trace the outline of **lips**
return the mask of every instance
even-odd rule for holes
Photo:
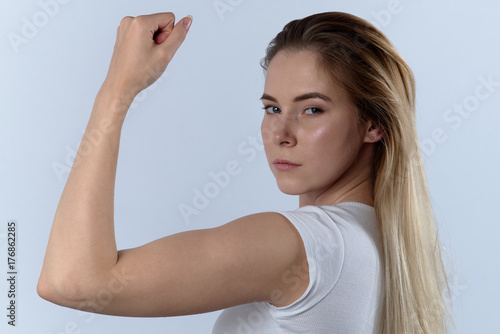
[[[294,169],[301,166],[302,165],[291,162],[287,160],[281,159],[277,159],[273,161],[273,166],[278,170],[282,171],[286,171]]]

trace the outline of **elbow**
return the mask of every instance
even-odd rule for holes
[[[38,295],[43,299],[51,302],[55,302],[55,296],[56,292],[47,281],[40,278],[38,281],[36,289]]]
[[[40,277],[37,283],[36,290],[37,294],[42,298],[46,300],[49,298],[49,292],[47,283]]]
[[[42,272],[38,281],[36,289],[38,295],[43,299],[58,305],[78,309],[76,308],[81,308],[82,303],[85,299],[83,291],[79,286],[78,281],[70,277],[54,279],[53,278],[49,278]]]

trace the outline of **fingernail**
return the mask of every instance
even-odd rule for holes
[[[193,16],[192,15],[188,15],[188,16],[184,18],[183,23],[184,26],[186,30],[189,30],[191,24],[193,19]]]

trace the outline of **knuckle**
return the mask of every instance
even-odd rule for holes
[[[120,25],[126,25],[130,23],[133,19],[133,17],[131,16],[126,16],[124,17],[123,17],[120,23]]]
[[[142,15],[138,15],[140,16],[135,17],[134,23],[140,25],[144,24],[147,19],[146,16]]]
[[[165,15],[169,17],[170,18],[175,20],[175,14],[171,12],[165,12],[167,13],[162,13]]]

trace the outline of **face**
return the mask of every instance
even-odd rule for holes
[[[345,90],[332,82],[318,66],[315,54],[309,51],[292,52],[280,51],[269,63],[262,100],[265,110],[261,128],[267,160],[281,191],[287,194],[296,195],[315,201],[329,192],[341,191],[349,181],[345,179],[349,171],[354,165],[365,138],[366,126],[357,121],[356,111]]]

